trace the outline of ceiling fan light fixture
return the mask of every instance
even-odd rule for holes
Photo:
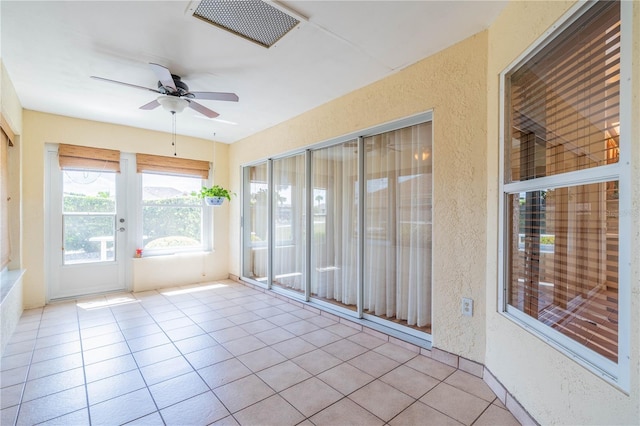
[[[158,97],[157,101],[166,110],[173,113],[180,113],[189,105],[189,101],[185,99],[175,96],[165,95]]]

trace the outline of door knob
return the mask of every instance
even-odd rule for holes
[[[120,232],[124,232],[125,230],[125,228],[123,227],[121,227],[117,230]]]

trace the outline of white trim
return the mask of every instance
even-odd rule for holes
[[[504,193],[513,193],[570,187],[588,184],[618,180],[620,173],[620,163],[605,165],[596,167],[537,178],[505,184],[503,184]]]
[[[542,340],[569,356],[584,366],[593,370],[604,378],[609,381],[618,382],[616,374],[618,369],[617,364],[593,351],[588,349],[579,343],[554,329],[530,317],[516,308],[511,306],[506,306],[506,316],[519,323],[526,329],[534,334]]]
[[[509,148],[505,138],[510,134],[506,120],[506,112],[510,102],[507,98],[509,74],[543,49],[586,12],[598,2],[581,0],[572,7],[553,25],[513,62],[500,73],[499,130],[499,211],[498,244],[498,312],[513,321],[561,352],[609,382],[628,393],[630,384],[630,298],[632,226],[631,149],[632,92],[631,81],[632,66],[633,2],[620,1],[621,33],[620,56],[620,157],[618,163],[517,182],[505,183],[508,166],[506,162],[506,153]],[[509,266],[507,237],[511,219],[506,213],[506,196],[515,193],[604,182],[613,180],[619,181],[619,214],[618,310],[619,314],[618,329],[618,363],[614,362],[561,333],[530,317],[516,308],[508,305],[507,292],[510,284],[506,282]]]
[[[631,261],[633,220],[632,207],[632,170],[631,166],[632,152],[632,110],[633,106],[632,95],[634,89],[632,85],[633,41],[634,30],[639,30],[633,27],[633,7],[639,7],[638,2],[620,1],[621,27],[620,55],[621,59],[620,68],[620,161],[619,189],[621,196],[619,200],[619,245],[618,322],[618,373],[617,378],[619,386],[626,391],[630,390],[631,306]]]

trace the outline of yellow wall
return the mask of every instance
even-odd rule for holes
[[[27,270],[24,279],[24,303],[26,308],[44,305],[46,297],[45,232],[44,226],[45,143],[64,143],[114,149],[124,152],[153,154],[169,156],[173,155],[169,134],[141,129],[72,118],[26,110],[24,114],[23,155],[25,159],[23,166],[23,223],[24,231],[23,244],[24,250],[23,267]],[[228,240],[228,206],[217,207],[214,213],[214,253],[177,256],[165,256],[161,267],[154,258],[133,260],[133,286],[136,290],[147,289],[150,282],[156,282],[161,286],[166,285],[167,271],[183,271],[185,258],[198,264],[197,271],[190,270],[173,281],[173,285],[220,279],[228,276],[228,251],[224,249]],[[226,187],[229,173],[227,165],[228,145],[185,136],[178,136],[179,157],[213,161],[215,144],[215,182]]]
[[[18,270],[21,268],[20,244],[21,226],[20,222],[21,210],[21,192],[20,175],[22,118],[22,108],[10,78],[0,58],[0,104],[2,115],[15,135],[14,146],[8,148],[9,202],[8,206],[9,220],[9,240],[11,244],[11,256],[8,269],[14,271],[7,275],[16,280],[15,284],[0,305],[0,351],[4,349],[16,327],[23,310],[22,285],[22,279]]]
[[[433,109],[434,139],[433,332],[434,346],[484,364],[540,424],[637,424],[640,414],[640,248],[636,241],[632,247],[631,308],[631,391],[628,395],[609,384],[497,312],[498,212],[499,98],[498,75],[573,5],[573,1],[512,1],[489,29],[384,79],[230,146],[218,144],[216,183],[229,184],[233,191],[240,193],[240,165]],[[62,142],[168,155],[167,134],[28,111],[24,113],[23,138],[23,205],[25,288],[25,306],[41,306],[45,301],[44,228],[44,144]],[[197,274],[204,269],[207,281],[229,272],[240,276],[240,202],[232,202],[228,208],[217,209],[214,227],[216,252],[201,259],[197,255],[185,260],[175,256],[159,265],[161,258],[132,260],[134,280],[140,290],[153,286],[154,278],[162,285],[193,277],[175,276],[163,281],[162,271],[168,266],[173,270],[187,262]],[[634,164],[632,182],[640,182],[640,52],[640,35],[634,34],[633,150]],[[183,157],[213,160],[212,142],[186,137],[180,145]],[[640,185],[633,185],[634,212],[632,235],[640,235]],[[476,310],[472,318],[460,316],[460,297],[473,297]],[[640,29],[640,3],[634,1],[634,28]]]
[[[11,80],[0,58],[0,102],[2,114],[7,123],[15,134],[14,146],[9,148],[8,153],[9,191],[10,200],[8,205],[9,219],[9,238],[11,245],[11,258],[8,267],[13,270],[21,268],[21,224],[19,219],[21,215],[21,180],[20,169],[22,150],[21,136],[22,130],[22,107]]]
[[[484,332],[486,223],[486,91],[487,33],[483,32],[431,57],[423,60],[383,80],[370,85],[265,131],[231,145],[229,158],[231,186],[238,193],[240,188],[240,166],[244,163],[274,155],[429,110],[433,110],[434,137],[433,248],[433,346],[479,362],[484,362],[485,338]],[[240,275],[239,203],[231,209],[230,273]],[[474,298],[476,309],[473,317],[461,317],[459,300],[462,296]],[[460,264],[460,259],[465,259],[464,268]]]
[[[640,364],[639,327],[640,321],[638,267],[639,254],[637,240],[633,247],[632,306],[631,379],[631,394],[627,395],[503,316],[497,313],[498,259],[497,219],[498,215],[498,182],[501,178],[498,173],[499,137],[499,73],[520,55],[572,6],[574,2],[549,1],[545,2],[511,2],[489,29],[488,93],[487,158],[487,227],[490,231],[487,242],[487,264],[492,266],[487,269],[487,339],[486,366],[540,424],[638,424],[640,417],[640,393],[639,372]],[[640,182],[640,173],[637,168],[640,150],[637,142],[640,138],[639,124],[640,110],[638,98],[640,69],[638,61],[640,57],[639,37],[636,32],[634,54],[635,89],[634,122],[634,155],[636,168],[633,182]],[[640,29],[639,2],[635,2],[634,20],[636,29]],[[634,197],[636,209],[640,200],[637,184]],[[638,235],[637,213],[632,235]]]

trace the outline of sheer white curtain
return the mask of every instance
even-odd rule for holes
[[[365,138],[366,155],[365,172],[366,177],[365,214],[365,231],[364,310],[369,313],[390,319],[405,320],[410,326],[429,327],[431,323],[431,135],[431,123],[426,123]]]
[[[274,246],[273,260],[274,276],[273,285],[304,292],[305,287],[306,216],[305,199],[305,158],[304,154],[293,156],[273,161],[273,192]]]
[[[244,207],[244,230],[243,273],[245,277],[253,278],[259,281],[266,282],[268,270],[267,266],[268,258],[268,183],[267,162],[258,165],[246,167],[244,171],[244,193],[248,195]]]
[[[357,199],[356,195],[357,173],[357,143],[353,141],[319,150],[313,152],[313,177],[314,199],[318,201],[314,211],[314,232],[312,238],[312,294],[318,297],[338,302],[355,310],[357,299]]]

